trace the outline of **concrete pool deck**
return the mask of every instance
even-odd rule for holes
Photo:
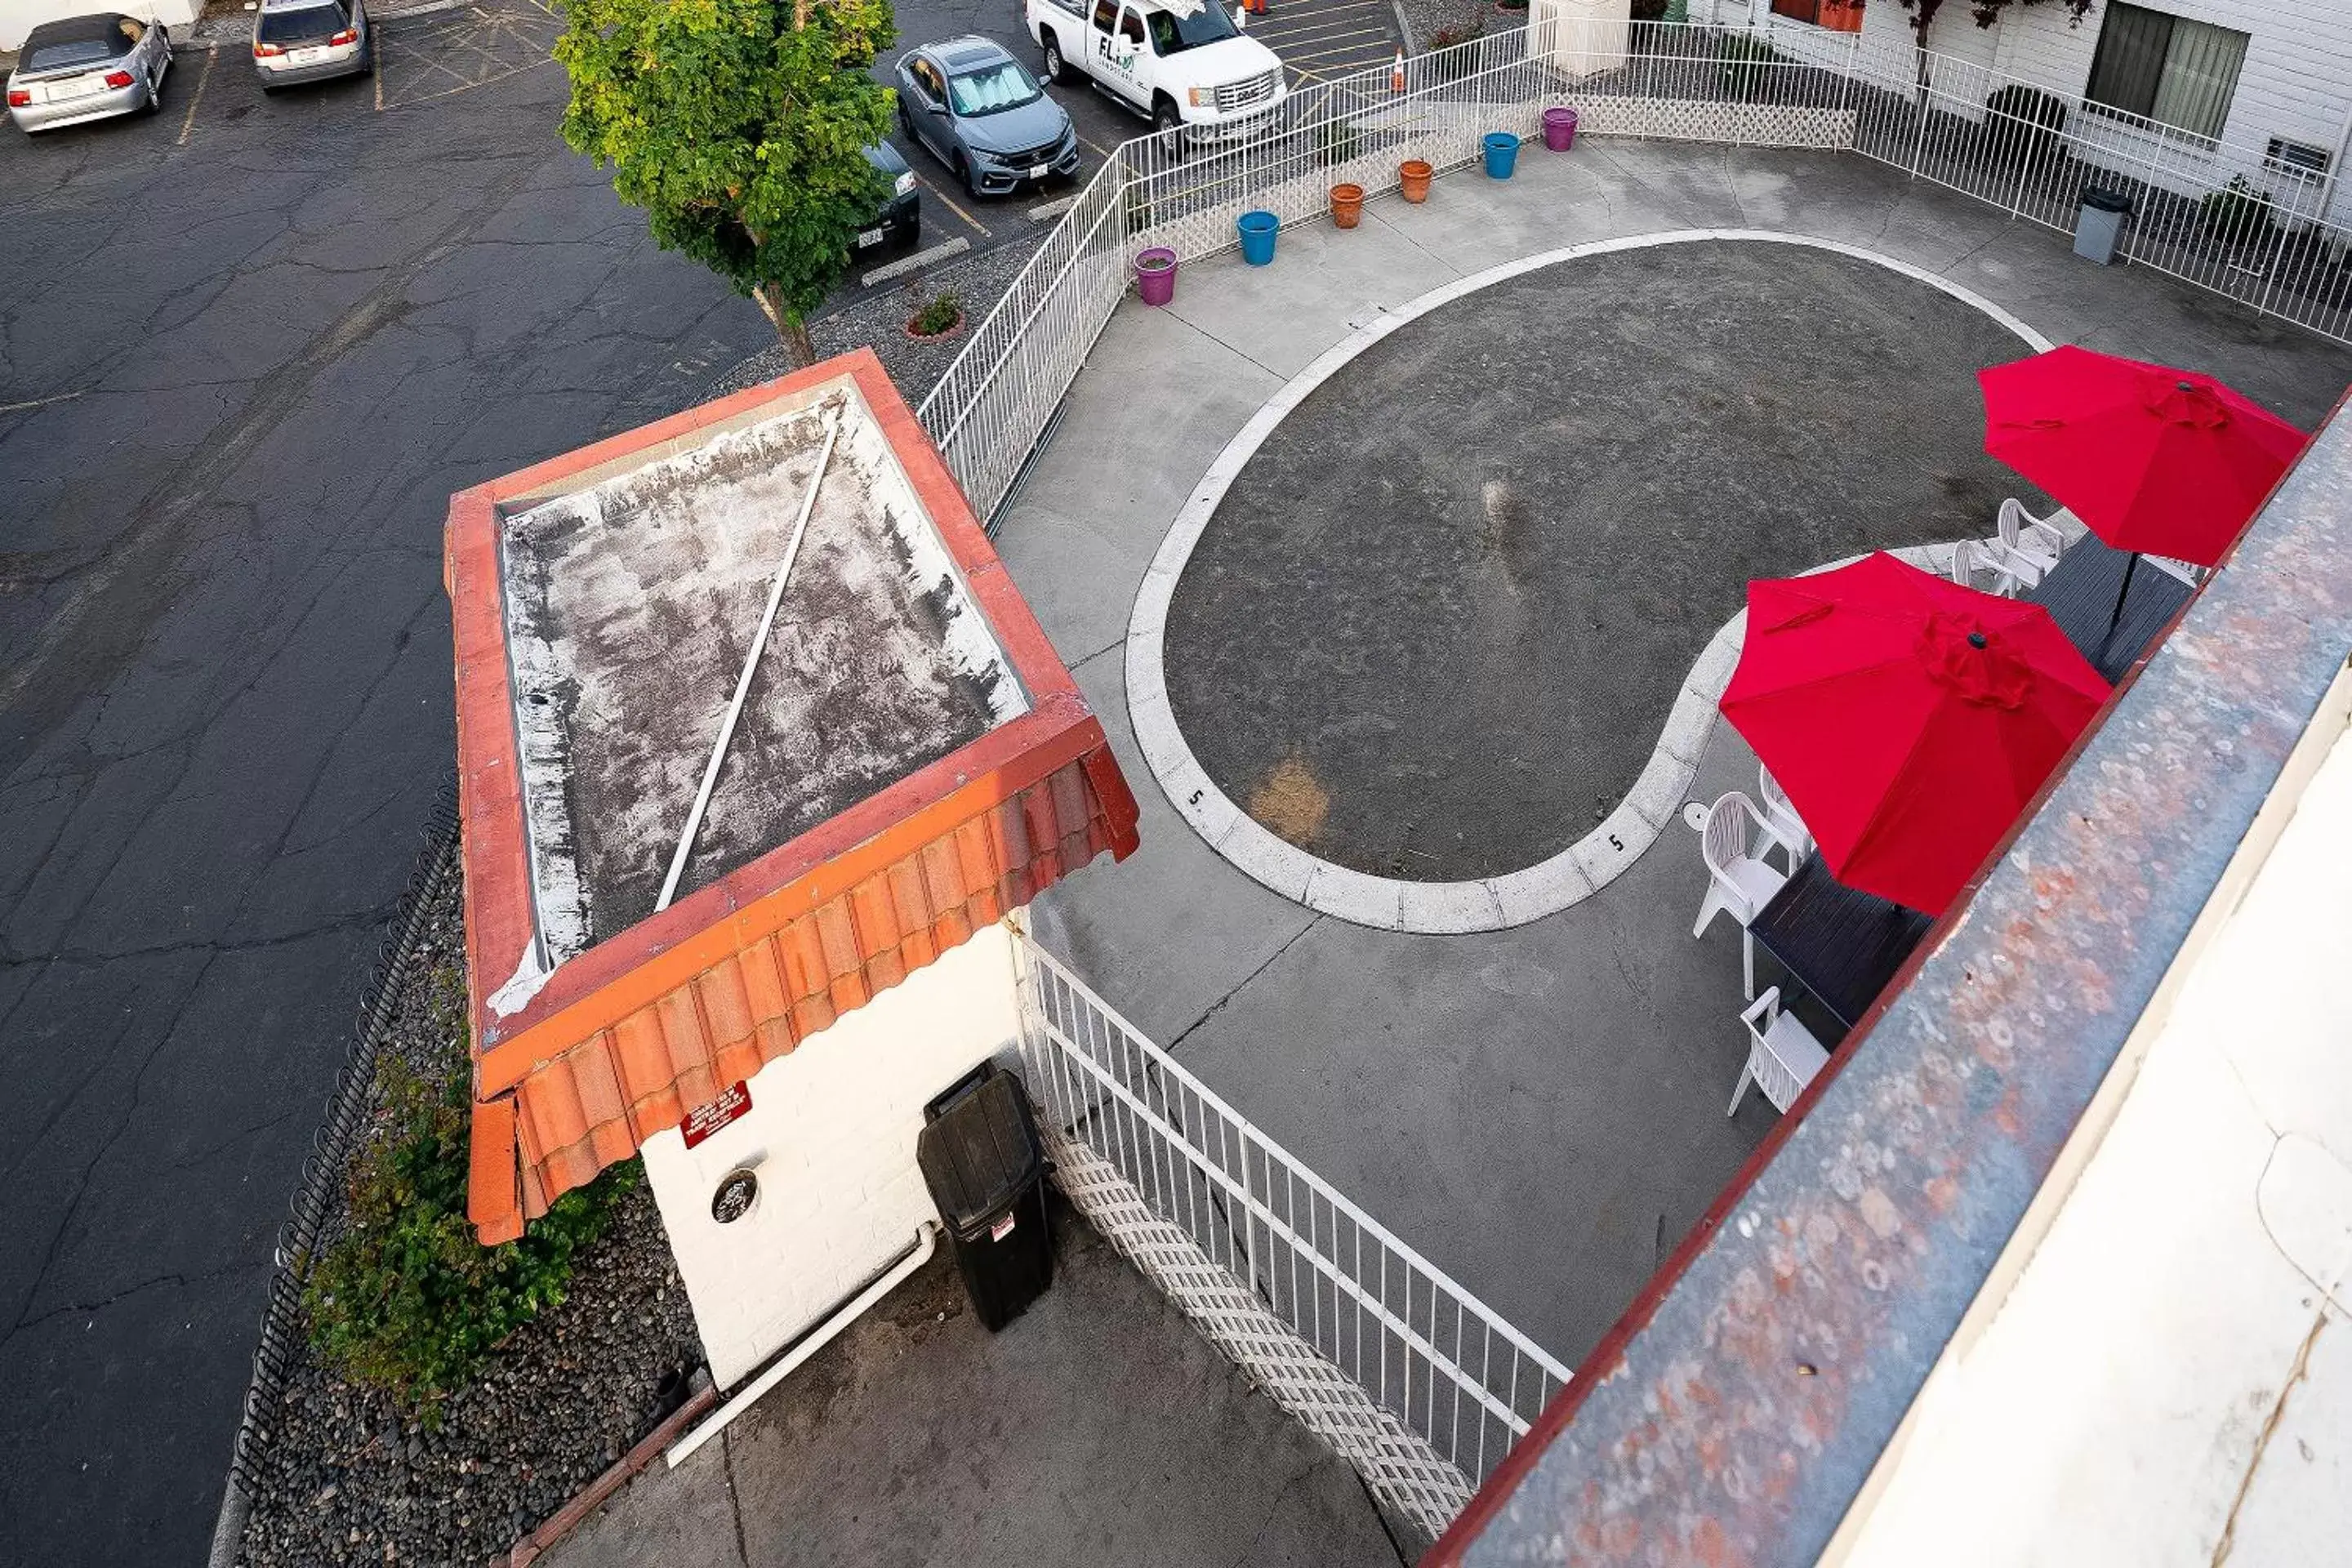
[[[2063,237],[1853,157],[1588,139],[1565,156],[1528,149],[1507,184],[1467,171],[1439,180],[1426,206],[1376,201],[1354,232],[1316,224],[1284,232],[1274,266],[1247,269],[1233,256],[1186,266],[1171,310],[1122,306],[1073,389],[1065,421],[1000,524],[998,548],[1110,734],[1142,801],[1142,847],[1128,865],[1055,889],[1034,909],[1036,933],[1110,1002],[1301,1159],[1557,1356],[1580,1359],[1753,1148],[1773,1114],[1756,1096],[1731,1120],[1723,1111],[1744,1054],[1738,933],[1727,921],[1691,940],[1703,879],[1694,836],[1675,824],[1595,896],[1531,923],[1466,936],[1413,935],[1356,925],[1272,892],[1221,858],[1151,784],[1128,720],[1127,631],[1138,592],[1169,530],[1234,437],[1317,358],[1387,311],[1474,272],[1570,245],[1681,230],[1761,228],[1862,247],[1978,294],[2051,339],[2209,371],[2303,425],[2315,425],[2352,377],[2352,353],[2141,268],[2104,269],[2073,258]],[[1753,762],[1726,727],[1710,727],[1687,797],[1755,786]],[[1881,543],[1920,543],[1895,519]]]

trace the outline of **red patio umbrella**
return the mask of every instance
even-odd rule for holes
[[[1839,880],[1923,911],[1939,914],[2011,825],[2111,689],[2041,607],[1956,585],[1881,552],[1834,572],[1750,583],[1744,651],[1719,708],[1780,784]]]
[[[1987,409],[1985,448],[2071,510],[2098,537],[2118,550],[2171,556],[2210,567],[2215,564],[2308,440],[2305,433],[2210,377],[2067,346],[1978,373]]]

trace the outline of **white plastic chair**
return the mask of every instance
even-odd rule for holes
[[[1703,858],[1709,875],[1708,889],[1694,928],[1694,939],[1702,936],[1717,913],[1728,911],[1742,928],[1744,995],[1753,997],[1753,942],[1747,927],[1788,879],[1784,874],[1770,868],[1751,847],[1750,830],[1766,827],[1761,813],[1744,793],[1732,791],[1717,799],[1698,826]]]
[[[1828,1053],[1799,1019],[1781,1010],[1780,988],[1769,987],[1741,1016],[1751,1039],[1748,1056],[1726,1116],[1735,1115],[1750,1085],[1759,1088],[1777,1110],[1784,1113],[1827,1061]]]
[[[2054,519],[2035,519],[2018,500],[2011,497],[2002,501],[1997,515],[1997,536],[1981,543],[1999,567],[2028,589],[2038,584],[2042,575],[2055,567],[2067,538]]]
[[[1982,590],[2006,597],[2015,597],[2023,585],[2016,575],[2002,565],[2004,555],[1990,542],[1962,541],[1955,544],[1950,576],[1955,584],[1971,588],[1983,586],[1977,581],[1980,574],[1989,575],[1991,583]]]
[[[1810,832],[1770,772],[1759,762],[1759,778],[1763,840],[1756,851],[1759,858],[1777,847],[1782,849],[1789,870],[1792,875],[1812,845]]]

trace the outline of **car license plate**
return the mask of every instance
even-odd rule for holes
[[[77,100],[95,95],[103,89],[102,77],[83,77],[50,86],[47,98],[51,101],[61,101]]]
[[[1049,172],[1049,166],[1042,163],[1033,166],[1029,171],[1028,177],[1034,180],[1045,178]]]
[[[296,66],[300,66],[317,63],[329,58],[331,50],[323,45],[292,49],[288,56],[289,63]]]
[[[885,237],[885,231],[881,228],[877,227],[859,232],[856,237],[856,243],[858,247],[866,247],[880,244]]]

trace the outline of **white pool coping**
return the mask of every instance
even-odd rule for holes
[[[1268,889],[1318,912],[1370,928],[1428,934],[1463,934],[1514,928],[1571,907],[1614,881],[1657,840],[1696,774],[1720,696],[1736,666],[1745,629],[1744,608],[1720,627],[1694,665],[1666,719],[1660,739],[1631,791],[1598,826],[1569,847],[1520,870],[1470,880],[1423,881],[1371,876],[1313,856],[1262,826],[1219,788],[1199,763],[1174,717],[1166,685],[1164,632],[1177,582],[1228,488],[1279,424],[1312,393],[1376,342],[1436,308],[1523,273],[1588,256],[1665,245],[1730,239],[1806,246],[1875,263],[1944,291],[1991,317],[2039,353],[2054,346],[2049,339],[1993,301],[1923,268],[1853,244],[1809,236],[1754,229],[1696,228],[1589,242],[1542,251],[1463,277],[1385,312],[1327,350],[1264,404],[1213,462],[1166,533],[1137,593],[1125,647],[1126,689],[1135,739],[1159,784],[1177,811],[1220,856]],[[1953,545],[1898,547],[1890,552],[1939,574],[1949,573]],[[1814,567],[1827,571],[1855,557]]]

